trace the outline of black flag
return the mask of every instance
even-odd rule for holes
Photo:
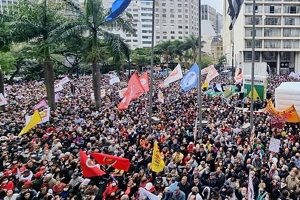
[[[228,0],[228,4],[229,4],[227,13],[231,18],[231,23],[229,27],[229,31],[230,29],[231,31],[237,19],[241,9],[242,5],[244,1],[245,0]]]

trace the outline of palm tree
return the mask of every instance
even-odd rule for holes
[[[190,35],[190,36],[185,38],[183,46],[184,51],[185,50],[191,50],[192,52],[193,58],[193,62],[196,62],[199,50],[199,37],[193,36],[195,35]],[[201,46],[203,49],[203,45],[207,42],[204,41],[201,41]]]
[[[86,43],[89,49],[88,54],[85,58],[92,63],[93,76],[92,74],[93,82],[93,88],[95,97],[96,107],[99,108],[101,107],[101,101],[100,92],[101,86],[100,84],[101,78],[99,62],[101,61],[103,53],[110,51],[114,57],[115,61],[121,60],[124,54],[127,60],[129,60],[130,50],[128,46],[120,36],[110,33],[109,30],[115,29],[124,31],[125,33],[129,33],[133,34],[136,32],[132,25],[132,19],[131,15],[126,14],[125,17],[119,17],[112,21],[106,21],[105,18],[108,14],[103,7],[101,0],[85,0],[84,5],[84,9],[81,8],[72,3],[70,0],[65,0],[69,5],[76,13],[75,17],[72,21],[68,21],[62,25],[55,31],[53,33],[55,40],[53,41],[63,41],[72,36],[78,34],[83,34],[86,40]],[[105,48],[100,44],[100,40],[105,43]]]
[[[12,40],[17,43],[24,42],[30,42],[38,47],[38,51],[36,53],[36,58],[40,60],[44,64],[45,78],[45,84],[47,92],[48,105],[50,106],[53,111],[56,107],[55,104],[54,81],[54,70],[52,61],[50,56],[52,44],[49,43],[50,33],[58,27],[62,22],[66,21],[65,17],[61,15],[62,11],[62,5],[53,3],[47,0],[44,0],[39,3],[36,1],[31,1],[21,0],[15,5],[10,12],[0,14],[1,19],[7,22],[10,32],[6,33],[12,35]],[[16,10],[19,12],[14,12]]]
[[[162,42],[157,45],[156,44],[155,50],[156,54],[158,54],[162,55],[163,59],[166,63],[168,63],[169,57],[172,56],[173,45],[171,40],[167,40]]]

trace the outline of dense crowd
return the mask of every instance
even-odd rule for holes
[[[236,107],[249,107],[249,99],[240,99],[238,94],[226,99],[221,96],[210,97],[203,91],[203,118],[207,123],[203,124],[203,133],[195,135],[195,124],[198,109],[196,88],[182,94],[178,81],[165,88],[158,88],[162,79],[154,79],[153,113],[152,132],[148,130],[149,93],[143,95],[130,103],[129,109],[122,111],[116,110],[120,101],[119,90],[123,88],[119,84],[109,85],[109,76],[103,76],[101,85],[106,91],[106,95],[102,100],[102,108],[97,111],[91,98],[92,84],[90,75],[72,79],[60,93],[60,98],[57,102],[57,109],[51,112],[50,121],[39,125],[21,137],[17,136],[25,124],[25,115],[33,115],[33,106],[46,97],[44,85],[42,81],[21,82],[6,86],[5,93],[9,103],[0,112],[0,138],[1,142],[0,179],[0,199],[9,200],[56,200],[61,199],[81,200],[112,200],[149,199],[149,197],[139,195],[140,186],[163,200],[194,200],[211,199],[244,200],[248,199],[248,179],[252,176],[255,200],[270,199],[277,200],[300,199],[300,147],[299,143],[300,133],[299,124],[286,124],[282,130],[271,127],[270,116],[263,112],[256,113],[254,118],[255,132],[244,126],[250,119],[249,113]],[[79,160],[79,149],[88,153],[99,152],[128,158],[132,163],[128,172],[103,165],[99,166],[107,174],[100,177],[88,178],[83,176]],[[154,141],[158,141],[161,153],[166,165],[161,173],[152,173],[151,168],[152,149]],[[297,81],[286,76],[273,76],[268,78],[268,91],[273,98],[275,89],[282,81]],[[269,152],[269,146],[271,136],[281,140],[279,153]],[[219,76],[210,83],[234,84],[232,79]],[[158,102],[157,95],[159,89],[164,93],[164,103]],[[265,100],[257,103],[261,109],[267,104]],[[125,81],[126,77],[120,77]]]

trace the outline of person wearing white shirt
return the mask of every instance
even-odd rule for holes
[[[13,190],[8,190],[5,197],[4,196],[4,200],[17,200],[19,196],[19,194],[15,194],[14,195]]]

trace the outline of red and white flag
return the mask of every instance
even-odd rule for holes
[[[8,103],[6,99],[2,93],[0,93],[0,106],[2,106],[8,104]]]
[[[123,99],[120,103],[118,107],[118,110],[123,110],[128,108],[130,101],[134,99],[134,98],[137,94],[144,93],[144,89],[143,86],[142,86],[138,76],[135,72],[131,77],[128,83],[127,91],[126,92]]]
[[[126,171],[127,173],[129,169],[131,164],[129,159],[128,159],[121,157],[111,155],[107,154],[99,153],[91,153],[91,155],[99,164],[104,165],[111,165],[113,168]]]
[[[171,83],[181,79],[182,77],[183,79],[183,75],[182,70],[180,64],[178,64],[170,74],[164,81],[164,85],[169,85]]]
[[[212,67],[210,67],[210,70],[207,75],[206,80],[207,82],[208,80],[208,83],[213,79],[218,76],[219,76],[219,73],[218,72],[212,64]]]
[[[92,160],[88,157],[84,151],[80,150],[80,161],[81,167],[84,177],[88,178],[92,177],[96,177],[101,176],[107,173],[100,169],[98,164],[97,164]]]
[[[146,72],[144,72],[139,78],[139,80],[144,90],[144,92],[138,93],[133,97],[133,99],[137,99],[138,98],[143,94],[149,91],[150,90],[149,83],[148,73]]]

